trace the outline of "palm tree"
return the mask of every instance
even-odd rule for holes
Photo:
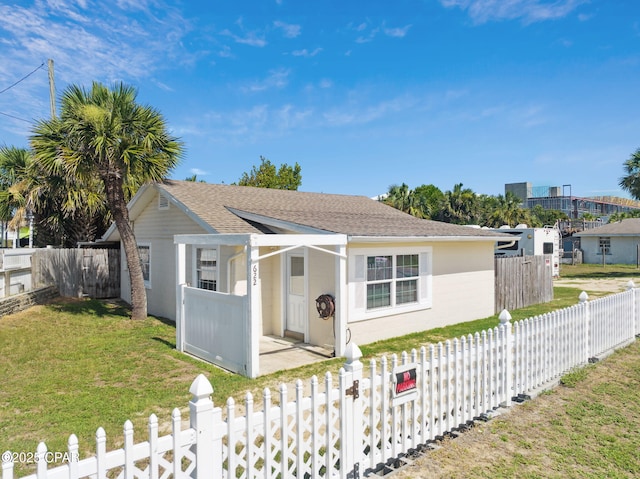
[[[101,184],[82,185],[77,182],[70,182],[58,175],[47,174],[33,158],[32,154],[28,150],[14,147],[0,147],[0,218],[10,228],[18,229],[24,225],[29,215],[33,215],[33,224],[37,233],[35,240],[38,245],[51,244],[69,247],[75,247],[79,241],[93,241],[103,233],[108,226],[108,217]]]
[[[619,186],[630,193],[633,198],[640,199],[640,147],[632,155],[629,159],[624,162],[623,166],[626,173],[619,181]]]
[[[507,192],[504,196],[501,195],[485,197],[482,206],[483,213],[487,216],[484,222],[486,226],[497,228],[504,225],[509,225],[513,227],[519,224],[531,224],[531,217],[528,210],[521,207],[521,200],[511,192]]]
[[[146,292],[138,248],[127,210],[127,201],[135,190],[144,183],[163,180],[171,169],[176,166],[182,153],[182,142],[169,134],[163,116],[154,108],[136,103],[137,92],[133,87],[119,84],[109,88],[95,81],[90,90],[74,85],[69,86],[61,96],[61,117],[39,121],[34,127],[30,141],[37,161],[43,171],[86,186],[98,180],[102,186],[107,207],[117,227],[126,256],[131,285],[132,319],[141,319],[147,316]]]
[[[443,206],[436,219],[449,223],[465,225],[468,224],[474,224],[478,221],[479,211],[479,204],[477,195],[470,188],[463,188],[463,183],[455,184],[452,191],[447,191],[444,193]]]
[[[21,189],[16,186],[23,177],[31,161],[30,153],[25,149],[9,146],[2,146],[0,149],[0,220],[3,224],[3,229],[4,235],[3,242],[6,243],[6,234],[8,227],[19,229],[22,224],[25,217],[25,212],[26,200]]]
[[[413,190],[413,195],[415,196],[417,205],[421,212],[423,218],[431,219],[436,218],[442,207],[442,203],[444,198],[444,194],[439,188],[432,184],[426,185],[423,184]]]
[[[386,204],[406,213],[420,218],[424,218],[425,214],[423,210],[424,205],[420,202],[420,198],[416,196],[413,190],[410,190],[407,184],[403,183],[402,185],[391,185],[387,194],[383,201]]]

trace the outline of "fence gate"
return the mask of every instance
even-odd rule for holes
[[[494,261],[495,281],[495,314],[505,309],[510,311],[532,305],[547,302],[553,300],[553,260],[552,255],[535,255],[529,256],[496,257]]]

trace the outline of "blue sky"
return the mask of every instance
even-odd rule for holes
[[[258,1],[72,0],[0,1],[0,144],[27,146],[31,120],[50,116],[47,59],[54,59],[57,95],[70,83],[88,86],[95,80],[109,84],[121,81],[138,87],[138,100],[158,108],[186,146],[185,158],[171,176],[181,180],[193,174],[210,183],[234,183],[264,156],[276,164],[298,162],[302,168],[302,190],[372,196],[386,192],[390,184],[433,184],[445,191],[460,182],[478,193],[502,194],[505,183],[527,181],[536,186],[571,185],[571,192],[577,196],[626,195],[618,188],[623,163],[640,145],[640,2],[600,0],[472,0],[318,1],[266,0]],[[15,86],[7,88],[44,63],[42,67]]]

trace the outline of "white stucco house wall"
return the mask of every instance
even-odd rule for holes
[[[583,262],[590,264],[603,264],[603,252],[605,264],[635,264],[638,260],[638,249],[640,245],[640,218],[629,218],[623,220],[580,232],[573,235],[580,238],[580,248],[583,253]]]
[[[307,343],[332,348],[341,356],[349,340],[361,344],[489,316],[494,313],[494,243],[506,236],[500,233],[415,218],[367,197],[301,192],[170,180],[142,187],[129,204],[130,216],[142,256],[146,277],[149,313],[177,321],[177,347],[253,377],[258,374],[257,358],[260,335],[293,336]],[[328,294],[334,299],[335,313],[322,319],[315,299]],[[131,301],[128,271],[122,271],[122,299]],[[118,231],[114,226],[103,236],[105,241],[118,241]],[[230,338],[244,337],[244,345],[229,347]],[[193,317],[214,318],[196,327]],[[219,336],[217,346],[207,342],[210,336]],[[227,350],[223,355],[210,349]]]

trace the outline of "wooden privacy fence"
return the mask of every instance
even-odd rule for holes
[[[345,363],[336,380],[328,372],[321,382],[314,376],[306,386],[298,379],[292,395],[283,383],[276,394],[265,388],[260,403],[248,392],[240,414],[233,399],[229,398],[223,408],[215,406],[210,397],[214,389],[202,374],[191,384],[190,425],[182,431],[179,409],[172,413],[173,434],[158,438],[158,421],[155,415],[150,416],[147,441],[134,444],[132,424],[127,420],[124,427],[124,448],[109,452],[105,451],[105,433],[100,428],[96,435],[96,456],[79,460],[77,436],[70,436],[65,464],[48,470],[46,460],[37,460],[37,472],[27,479],[124,478],[281,478],[356,478],[383,474],[408,455],[448,432],[461,429],[500,406],[509,406],[513,400],[552,387],[561,375],[617,348],[629,344],[640,331],[639,306],[640,291],[631,284],[628,291],[589,302],[586,293],[581,294],[578,305],[511,324],[508,311],[501,312],[499,327],[410,352],[362,365],[360,349],[352,343],[347,346]],[[2,479],[13,479],[13,464],[20,458],[8,451],[3,454]],[[39,443],[37,458],[48,458],[46,444]]]
[[[552,255],[536,255],[534,256],[516,256],[495,258],[495,313],[500,312],[504,309],[511,310],[519,309],[527,306],[547,302],[553,300],[553,280]]]
[[[52,285],[56,286],[61,296],[70,297],[87,297],[99,299],[110,298],[116,298],[120,296],[120,251],[116,249],[90,249],[86,248],[68,249],[52,249],[48,248],[35,250],[32,260],[32,265],[34,288]]]

